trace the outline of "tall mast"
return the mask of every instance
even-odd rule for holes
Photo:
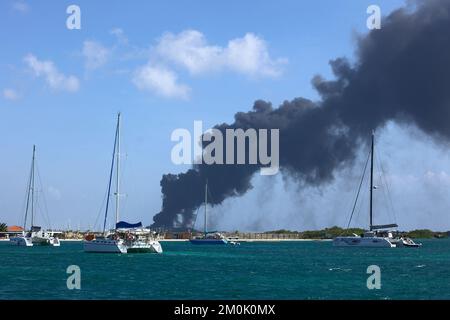
[[[120,114],[119,112],[116,128],[114,143],[112,157],[110,171],[108,183],[107,199],[106,203],[104,220],[103,227],[103,233],[105,233],[106,228],[106,224],[108,213],[111,191],[112,180],[114,171],[115,160],[117,155],[116,152],[116,148],[118,144],[118,139],[120,120]],[[117,223],[118,215],[118,200],[116,200],[116,221]],[[116,196],[117,194],[119,192],[116,192]],[[118,183],[117,184],[118,187]]]
[[[205,190],[205,204],[204,221],[204,233],[206,236],[207,232],[207,198],[208,186],[208,182],[206,179]]]
[[[25,213],[24,221],[23,225],[23,229],[26,230],[26,226],[29,208],[30,208],[30,197],[32,197],[32,194],[34,179],[33,180],[34,174],[34,166],[35,150],[35,146],[33,146],[33,153],[31,166],[29,179],[28,182],[27,193],[27,197]],[[33,223],[33,217],[32,219],[32,225]]]
[[[34,200],[35,182],[35,154],[36,148],[34,144],[33,147],[32,165],[31,182],[31,228],[33,227],[34,223]]]
[[[374,132],[372,132],[371,145],[371,158],[370,185],[370,212],[369,210],[370,216],[370,231],[372,231],[373,221],[373,170],[374,150]]]
[[[121,115],[119,111],[118,115],[117,124],[117,131],[116,136],[117,134],[117,139],[116,164],[116,193],[115,191],[116,198],[115,219],[115,221],[116,225],[119,221],[119,214],[120,208],[119,210],[120,200],[120,117]]]

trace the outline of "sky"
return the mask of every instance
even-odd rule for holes
[[[236,111],[249,111],[255,100],[262,99],[272,102],[274,106],[300,96],[315,100],[319,98],[311,84],[311,78],[318,74],[326,78],[332,77],[328,61],[343,56],[353,60],[356,36],[367,33],[367,6],[377,4],[383,16],[406,3],[397,0],[357,1],[188,1],[26,1],[4,0],[0,5],[0,96],[0,220],[10,225],[23,223],[25,193],[33,143],[37,145],[37,162],[42,183],[38,194],[45,202],[47,209],[37,215],[38,224],[55,228],[98,228],[108,178],[117,112],[122,112],[123,193],[120,217],[131,222],[141,221],[147,226],[161,209],[160,181],[163,174],[184,172],[188,166],[172,164],[170,156],[175,143],[169,138],[176,128],[193,129],[194,120],[202,120],[206,129],[218,123],[231,122]],[[256,231],[279,229],[301,230],[346,225],[366,152],[362,150],[359,165],[339,172],[334,182],[319,188],[302,189],[281,175],[266,178],[255,176],[253,190],[239,198],[228,199],[221,205],[211,209],[211,224],[218,229]],[[437,230],[450,230],[448,210],[450,206],[450,159],[445,149],[431,141],[416,129],[391,123],[377,134],[377,141],[393,200],[395,219],[402,229],[429,228]],[[81,29],[68,29],[66,8],[73,4],[79,6],[81,13]],[[367,226],[368,219],[363,208],[353,222],[354,226]],[[380,224],[392,218],[380,212]]]

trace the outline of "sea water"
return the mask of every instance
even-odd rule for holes
[[[423,240],[422,248],[336,248],[329,242],[322,241],[284,242],[265,242],[243,243],[239,246],[212,246],[192,245],[187,242],[162,242],[164,254],[106,254],[84,253],[81,242],[62,242],[61,247],[15,247],[6,242],[0,242],[0,299],[450,299],[450,239]],[[81,289],[69,290],[67,284],[67,268],[72,265],[80,267]],[[372,265],[379,265],[381,289],[368,290],[367,283],[368,276],[367,268]]]

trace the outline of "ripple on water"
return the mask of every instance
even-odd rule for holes
[[[24,250],[0,242],[0,274],[2,281],[0,288],[0,299],[239,299],[434,299],[450,299],[450,283],[448,273],[450,266],[450,239],[423,240],[423,247],[416,250],[338,250],[329,243],[316,242],[245,243],[239,247],[195,246],[188,243],[163,243],[164,253],[160,255],[150,254],[115,255],[89,254],[83,252],[81,243],[62,243],[60,248],[31,247]],[[81,266],[81,291],[68,290],[66,286],[66,268],[73,264]],[[382,290],[368,290],[366,285],[367,277],[367,267],[374,264],[380,266],[382,273]]]

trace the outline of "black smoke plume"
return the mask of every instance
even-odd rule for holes
[[[382,19],[381,29],[372,31],[357,40],[356,62],[352,65],[343,57],[329,62],[336,79],[327,81],[316,75],[312,81],[322,100],[315,103],[303,97],[285,102],[277,108],[264,101],[256,101],[251,111],[237,113],[233,124],[222,124],[215,127],[223,131],[227,128],[280,128],[280,171],[308,185],[318,185],[332,180],[335,170],[351,164],[359,147],[368,142],[371,131],[384,126],[388,120],[411,123],[434,138],[441,140],[450,138],[450,1],[427,0],[418,2],[409,2],[409,8],[398,9]],[[194,211],[203,203],[203,188],[207,178],[213,195],[212,204],[219,204],[227,198],[244,194],[252,187],[251,182],[252,175],[260,168],[256,165],[195,165],[189,171],[177,175],[169,174],[163,176],[161,183],[163,198],[162,211],[154,217],[154,227],[173,227],[181,214],[183,227],[191,227]]]

